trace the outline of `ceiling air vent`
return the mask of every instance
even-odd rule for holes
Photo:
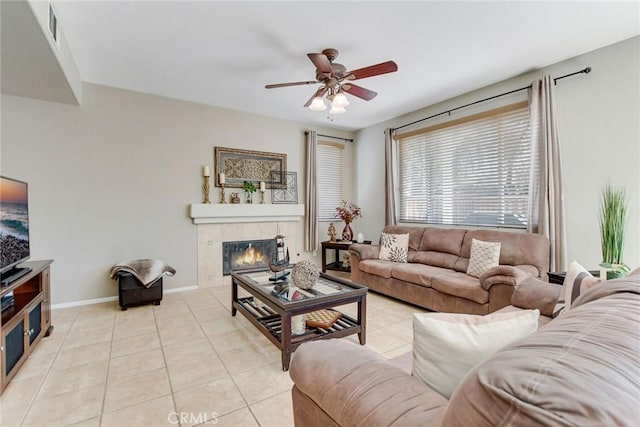
[[[55,12],[51,3],[49,3],[49,7],[48,9],[49,13],[48,26],[49,32],[55,43],[59,48],[59,36],[58,21]]]

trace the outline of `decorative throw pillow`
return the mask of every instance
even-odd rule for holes
[[[381,233],[379,259],[402,263],[406,263],[408,255],[409,233],[403,234],[395,234]]]
[[[476,365],[506,345],[536,331],[538,326],[539,309],[489,314],[484,316],[463,314],[441,313],[414,314],[413,323],[414,338],[413,345],[413,359],[412,374],[448,399],[467,373]]]
[[[493,267],[499,266],[499,261],[501,245],[501,242],[488,242],[472,239],[472,242],[469,261],[467,271],[467,275],[478,277],[486,271]]]
[[[593,276],[581,265],[574,260],[570,265],[565,275],[561,292],[553,312],[553,317],[556,317],[562,313],[568,311],[571,307],[572,303],[583,293],[590,288],[601,281],[601,279]]]

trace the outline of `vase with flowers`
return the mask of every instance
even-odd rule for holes
[[[361,208],[354,203],[350,202],[342,201],[340,206],[336,208],[336,212],[335,217],[340,219],[345,222],[345,227],[342,233],[342,241],[351,241],[353,237],[353,231],[349,225],[358,218],[362,218],[361,212]]]

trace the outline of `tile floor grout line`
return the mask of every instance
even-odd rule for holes
[[[254,420],[259,427],[261,425],[259,421],[256,416],[251,409],[249,403],[244,395],[241,391],[233,375],[229,369],[227,365],[214,348],[214,350],[224,365],[228,372],[232,382],[245,403],[245,407],[251,414]],[[219,300],[219,299],[216,295],[212,295],[218,302],[224,306],[223,302]],[[232,306],[228,314],[233,317],[231,313],[233,309]],[[211,337],[205,334],[210,342]],[[213,347],[213,342],[212,345]]]
[[[184,301],[191,314],[196,322],[197,322],[198,326],[212,349],[223,364],[224,366],[224,364],[218,353],[214,346],[209,337],[206,333],[200,322],[195,315],[195,313],[192,308],[189,304],[188,301]],[[227,369],[227,373],[230,377],[230,373],[228,370],[225,364],[225,369]],[[202,423],[201,424],[207,423],[206,422],[206,421]]]
[[[171,398],[173,403],[173,410],[176,414],[178,410],[178,406],[175,399],[175,395],[171,378],[169,371],[168,364],[162,342],[162,336],[160,333],[160,328],[158,324],[158,319],[156,313],[155,305],[153,305],[151,310],[153,315],[154,323],[156,331],[160,345],[160,350],[162,354],[164,364],[166,373],[168,379]],[[181,421],[178,422],[179,427],[183,427]]]
[[[21,419],[19,425],[22,426],[26,420],[31,410],[41,391],[56,360],[67,336],[70,332],[71,328],[68,329],[66,334],[63,338],[59,348],[56,350],[54,358],[44,374],[42,380],[37,388],[30,401],[28,405],[27,409]],[[43,336],[38,344],[41,345],[42,341],[45,337]],[[74,319],[71,324],[75,323],[75,318]],[[27,360],[31,358],[30,354]],[[51,320],[51,324],[53,324],[53,320]],[[77,317],[77,313],[75,317]]]
[[[221,357],[212,341],[210,336],[205,332],[198,320],[198,323],[208,341],[211,346],[228,373],[229,377],[242,399],[245,404],[245,408],[249,409],[249,405],[245,397],[242,393],[231,372],[229,368],[222,357]],[[222,305],[222,302],[214,295],[212,295],[215,300]],[[227,415],[232,412],[228,412],[227,414],[221,416]],[[229,314],[231,317],[231,313],[229,310]],[[190,305],[189,307],[190,311],[191,309]],[[217,318],[212,320],[218,320]],[[207,293],[211,294],[210,292]]]
[[[194,311],[187,301],[184,301],[190,313],[198,325],[204,336],[209,344],[211,348],[218,358],[223,365],[226,371],[237,390],[239,395],[240,395],[245,403],[247,403],[239,388],[235,382],[231,373],[223,359],[220,356],[212,341],[211,342],[211,337],[207,334],[199,320],[197,318]],[[239,408],[235,410],[228,412],[224,414],[220,415],[220,417],[227,415],[232,412],[243,408]],[[199,387],[205,384],[201,384],[195,387]],[[206,424],[208,420],[200,424]],[[244,406],[248,408],[248,404]],[[216,318],[211,320],[217,320]]]
[[[80,311],[78,311],[67,332],[64,338],[62,343],[56,352],[54,358],[45,375],[42,382],[38,388],[34,396],[34,399],[30,405],[29,412],[31,407],[37,398],[49,375],[53,370],[53,365],[62,351],[67,338],[71,332],[74,325],[78,320],[79,314],[80,316]],[[28,412],[27,413],[20,424],[23,425],[26,420]],[[75,350],[84,346],[80,346],[78,347],[73,347],[68,350]],[[89,418],[77,421],[76,423],[84,421],[94,417],[89,417]],[[105,394],[106,392],[106,380],[105,382]],[[115,315],[114,317],[114,323],[115,321]],[[107,370],[107,376],[108,374],[108,368]],[[56,396],[50,397],[55,398]],[[67,369],[74,368],[72,367]]]
[[[98,416],[98,421],[100,426],[102,425],[104,410],[108,388],[109,373],[111,364],[111,356],[113,349],[113,344],[115,336],[116,319],[116,315],[114,313],[114,317],[113,321],[111,338],[109,348],[109,352],[107,360],[107,367],[105,377],[104,388],[102,402],[99,415]]]

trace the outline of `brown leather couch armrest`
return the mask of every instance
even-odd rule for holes
[[[541,314],[552,318],[555,306],[559,298],[562,288],[560,285],[549,283],[533,277],[529,277],[517,284],[511,299],[512,305],[524,309],[539,309]]]
[[[526,265],[520,266],[500,265],[491,268],[484,273],[480,275],[479,279],[483,289],[488,290],[493,284],[506,284],[515,286],[524,280],[530,277],[536,277],[538,273],[537,269],[535,267]]]
[[[349,246],[350,254],[355,255],[361,260],[368,259],[378,259],[379,257],[380,245],[360,244],[356,243]]]
[[[296,351],[293,356],[290,369],[290,375],[297,388],[327,414],[339,426],[405,426],[418,425],[425,426],[437,426],[448,401],[419,380],[399,368],[392,366],[381,356],[367,348],[342,338],[304,343]]]

